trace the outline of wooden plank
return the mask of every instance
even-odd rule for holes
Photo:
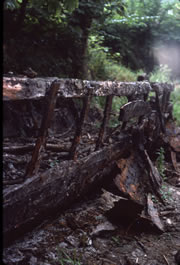
[[[97,140],[95,150],[98,150],[101,146],[103,142],[104,136],[105,138],[106,128],[107,126],[109,121],[111,108],[112,108],[112,104],[113,96],[107,96],[106,101],[105,107],[104,110],[104,115],[100,130],[99,131],[98,139]]]

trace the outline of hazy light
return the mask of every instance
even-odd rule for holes
[[[154,45],[153,52],[155,60],[157,61],[159,65],[161,64],[165,65],[169,65],[168,66],[172,71],[173,76],[179,76],[180,74],[180,47],[176,45],[166,45],[158,46]]]

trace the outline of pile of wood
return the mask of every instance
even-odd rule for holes
[[[26,167],[23,182],[19,184],[5,186],[3,194],[3,232],[6,245],[21,234],[39,224],[45,219],[69,207],[77,200],[94,189],[98,185],[106,185],[107,189],[116,194],[123,195],[127,200],[117,203],[112,214],[121,212],[121,217],[134,218],[143,223],[152,222],[159,231],[163,232],[163,226],[153,205],[151,194],[154,194],[163,203],[160,192],[162,180],[160,175],[150,158],[154,144],[160,135],[166,135],[166,122],[172,118],[172,109],[169,99],[173,86],[169,84],[164,84],[144,82],[115,82],[107,81],[101,82],[72,79],[38,78],[31,79],[24,77],[4,77],[3,94],[6,104],[14,102],[25,102],[34,100],[44,100],[44,111],[35,145],[29,145],[32,151],[32,156]],[[83,106],[77,121],[74,137],[70,146],[66,147],[67,155],[62,163],[44,172],[39,171],[43,153],[49,148],[46,140],[56,104],[58,98],[82,98]],[[94,151],[87,156],[80,159],[77,151],[83,132],[83,128],[93,96],[106,96],[106,102],[103,116],[95,145]],[[119,115],[119,126],[109,131],[109,119],[114,96],[124,96],[128,97],[128,103],[121,107]],[[17,152],[16,148],[4,148],[4,152]],[[131,210],[136,209],[131,215],[126,211],[127,207]],[[154,92],[154,97],[148,98],[149,92]],[[114,139],[116,134],[116,141],[108,142],[110,138]],[[135,118],[135,123],[130,122]],[[146,213],[142,214],[146,207]],[[59,150],[56,145],[55,150]]]

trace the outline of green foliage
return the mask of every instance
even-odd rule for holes
[[[162,185],[161,189],[160,190],[161,196],[164,201],[169,202],[167,201],[172,201],[172,191],[168,189],[170,188],[166,187],[166,185]]]
[[[112,107],[112,113],[115,115],[111,115],[110,120],[110,127],[114,127],[118,126],[120,122],[119,122],[118,118],[119,116],[119,112],[121,107],[128,102],[127,96],[126,98],[125,96],[123,97],[114,96],[113,98]]]
[[[15,0],[5,0],[4,3],[4,8],[7,9],[13,10],[20,7],[20,5],[19,1]]]
[[[175,92],[174,90],[171,94],[171,99],[173,106],[173,116],[175,119],[178,126],[180,126],[180,82],[176,84],[175,87]]]
[[[113,236],[111,239],[114,244],[118,247],[122,245],[122,241],[120,237],[118,236]]]
[[[96,35],[92,35],[89,37],[88,48],[89,53],[88,57],[89,79],[97,80],[110,80],[115,81],[115,80],[124,82],[127,81],[135,81],[137,80],[137,76],[140,72],[134,72],[128,68],[122,65],[121,60],[120,54],[116,53],[111,56],[109,53],[109,49],[106,47],[102,46],[103,40],[103,36],[100,37]]]
[[[176,1],[170,1],[172,2],[167,1],[155,0],[151,1],[147,0],[142,1],[140,0],[132,1],[134,0],[126,0],[127,6],[127,14],[129,15],[134,14],[140,17],[143,16],[155,16],[159,15],[162,16],[165,12],[166,14],[166,10],[168,10],[173,7]]]
[[[56,159],[57,160],[53,160],[53,161],[49,159],[51,169],[52,168],[58,165],[59,165],[60,161]]]
[[[4,72],[13,71],[20,74],[27,67],[31,67],[41,75],[55,75],[61,77],[74,77],[86,79],[132,81],[136,80],[136,74],[129,69],[136,71],[141,68],[146,72],[151,72],[154,67],[154,61],[152,48],[155,44],[155,40],[159,44],[168,44],[173,42],[178,46],[180,43],[180,35],[179,5],[178,1],[164,1],[156,0],[150,1],[146,0],[142,1],[138,0],[134,1],[130,0],[90,0],[89,1],[81,0],[4,0],[4,42],[6,47],[6,51],[4,55]],[[173,15],[170,14],[169,11],[173,11]]]
[[[108,49],[102,45],[103,40],[103,36],[99,36],[96,34],[90,34],[88,40],[88,63],[89,75],[89,79],[97,79],[101,80],[106,79],[106,76],[105,67],[107,59],[107,55]]]
[[[119,51],[122,64],[133,69],[139,69],[144,67],[144,63],[148,63],[148,54],[149,52],[148,47],[149,39],[148,41],[149,30],[147,25],[142,21],[138,18],[138,22],[131,17],[130,19],[123,18],[118,20],[114,20],[110,22],[104,27],[100,33],[104,36],[104,40],[103,45],[109,48],[109,52],[112,54],[118,53]],[[132,18],[133,23],[129,23]],[[141,49],[138,48],[141,47]]]
[[[101,28],[100,34],[104,37],[103,45],[108,47],[110,53],[113,54],[119,52],[121,57],[121,61],[124,65],[136,70],[141,68],[148,72],[152,71],[155,62],[154,61],[153,47],[159,45],[168,45],[172,44],[176,45],[180,45],[180,21],[176,14],[178,9],[174,7],[178,1],[167,2],[158,0],[148,1],[135,0],[137,1],[127,0],[126,2],[125,16],[116,16],[112,19],[107,20],[105,24]]]
[[[118,81],[127,82],[136,81],[138,73],[133,72],[133,71],[128,68],[124,66],[110,61],[110,62],[107,63],[105,68],[108,78],[109,79],[114,81],[114,80]]]
[[[122,7],[121,0],[114,1],[100,0],[92,0],[88,1],[82,0],[23,0],[5,0],[4,31],[4,38],[6,45],[6,51],[4,61],[4,66],[5,72],[10,71],[17,73],[21,73],[23,68],[31,67],[41,75],[52,75],[81,78],[85,79],[87,71],[87,42],[90,31],[98,31],[99,25],[104,23],[104,21],[110,13],[117,13],[113,10],[119,10],[118,13],[123,13],[119,11]],[[42,62],[46,56],[50,57],[46,61],[46,65],[42,67]],[[15,45],[13,46],[14,54],[12,51],[11,40],[14,40]],[[24,59],[19,63],[19,57]],[[52,70],[48,72],[46,68]],[[111,10],[111,7],[116,7]]]
[[[76,8],[77,8],[79,4],[79,0],[41,0],[29,0],[28,3],[29,6],[39,9],[39,10],[44,8],[45,6],[50,13],[54,12],[53,13],[60,10],[62,11],[62,7],[63,7],[70,12],[71,12]],[[4,3],[4,8],[7,9],[13,10],[21,7],[23,0],[5,0]]]
[[[122,97],[114,96],[113,98],[112,107],[112,111],[116,112],[118,111],[119,113],[120,108],[125,104],[129,101],[128,100],[127,97],[123,96]]]
[[[161,147],[157,153],[158,157],[157,156],[156,162],[157,168],[160,174],[164,181],[165,179],[166,181],[165,170],[165,155],[164,157],[165,152],[163,147]]]
[[[79,0],[65,0],[64,4],[66,9],[71,12],[75,9],[78,8],[79,2]]]
[[[69,254],[68,255],[64,249],[59,249],[58,252],[59,264],[62,265],[70,264],[73,265],[81,265],[82,263],[80,262],[78,256],[77,258],[77,253],[75,249],[71,256]]]
[[[153,72],[150,74],[150,78],[149,78],[151,82],[171,82],[171,69],[167,66],[169,65],[159,65],[161,66],[156,66]]]

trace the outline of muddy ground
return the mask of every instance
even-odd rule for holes
[[[170,264],[172,265],[177,264],[174,257],[176,253],[180,248],[180,189],[168,184],[164,184],[163,191],[165,196],[167,196],[166,202],[166,206],[159,206],[160,215],[165,225],[165,232],[161,234],[157,234],[150,231],[148,233],[134,230],[133,225],[129,227],[118,226],[111,223],[105,215],[106,210],[111,206],[114,196],[104,191],[98,194],[91,196],[93,197],[80,202],[62,214],[53,222],[46,222],[40,227],[34,230],[22,238],[18,240],[12,245],[4,250],[4,264],[37,264],[41,265],[60,264],[74,264],[95,265],[102,264],[111,265],[115,264],[122,265],[128,264],[151,265]]]
[[[17,240],[11,245],[3,249],[3,262],[7,265],[18,265],[23,264],[36,265],[62,265],[66,264],[83,265],[162,265],[173,265],[178,264],[175,258],[176,253],[180,250],[180,197],[179,176],[175,171],[171,163],[167,161],[165,165],[166,167],[166,178],[162,183],[161,193],[166,205],[160,204],[155,197],[154,202],[165,228],[164,233],[159,233],[152,228],[147,231],[139,226],[134,226],[134,219],[130,225],[121,224],[120,220],[110,220],[107,215],[107,211],[113,206],[115,201],[119,200],[119,196],[113,194],[101,187],[92,194],[83,198],[69,209],[64,212],[57,212],[56,220],[44,220],[43,224]],[[19,156],[4,151],[3,163],[4,167],[3,175],[4,189],[8,186],[11,181],[14,185],[18,185],[18,180],[21,180],[31,155],[31,151]],[[93,151],[95,147],[95,141],[98,135],[92,136],[97,128],[87,124],[79,148],[79,156],[82,157]],[[62,161],[61,155],[55,152],[47,151],[43,156],[40,170],[43,171]],[[20,136],[18,137],[4,137],[4,146],[9,147],[13,145],[20,146],[35,142],[35,137]],[[69,145],[73,138],[72,130],[53,135],[51,132],[48,138],[48,143],[65,143]],[[110,138],[111,142],[116,139]]]

